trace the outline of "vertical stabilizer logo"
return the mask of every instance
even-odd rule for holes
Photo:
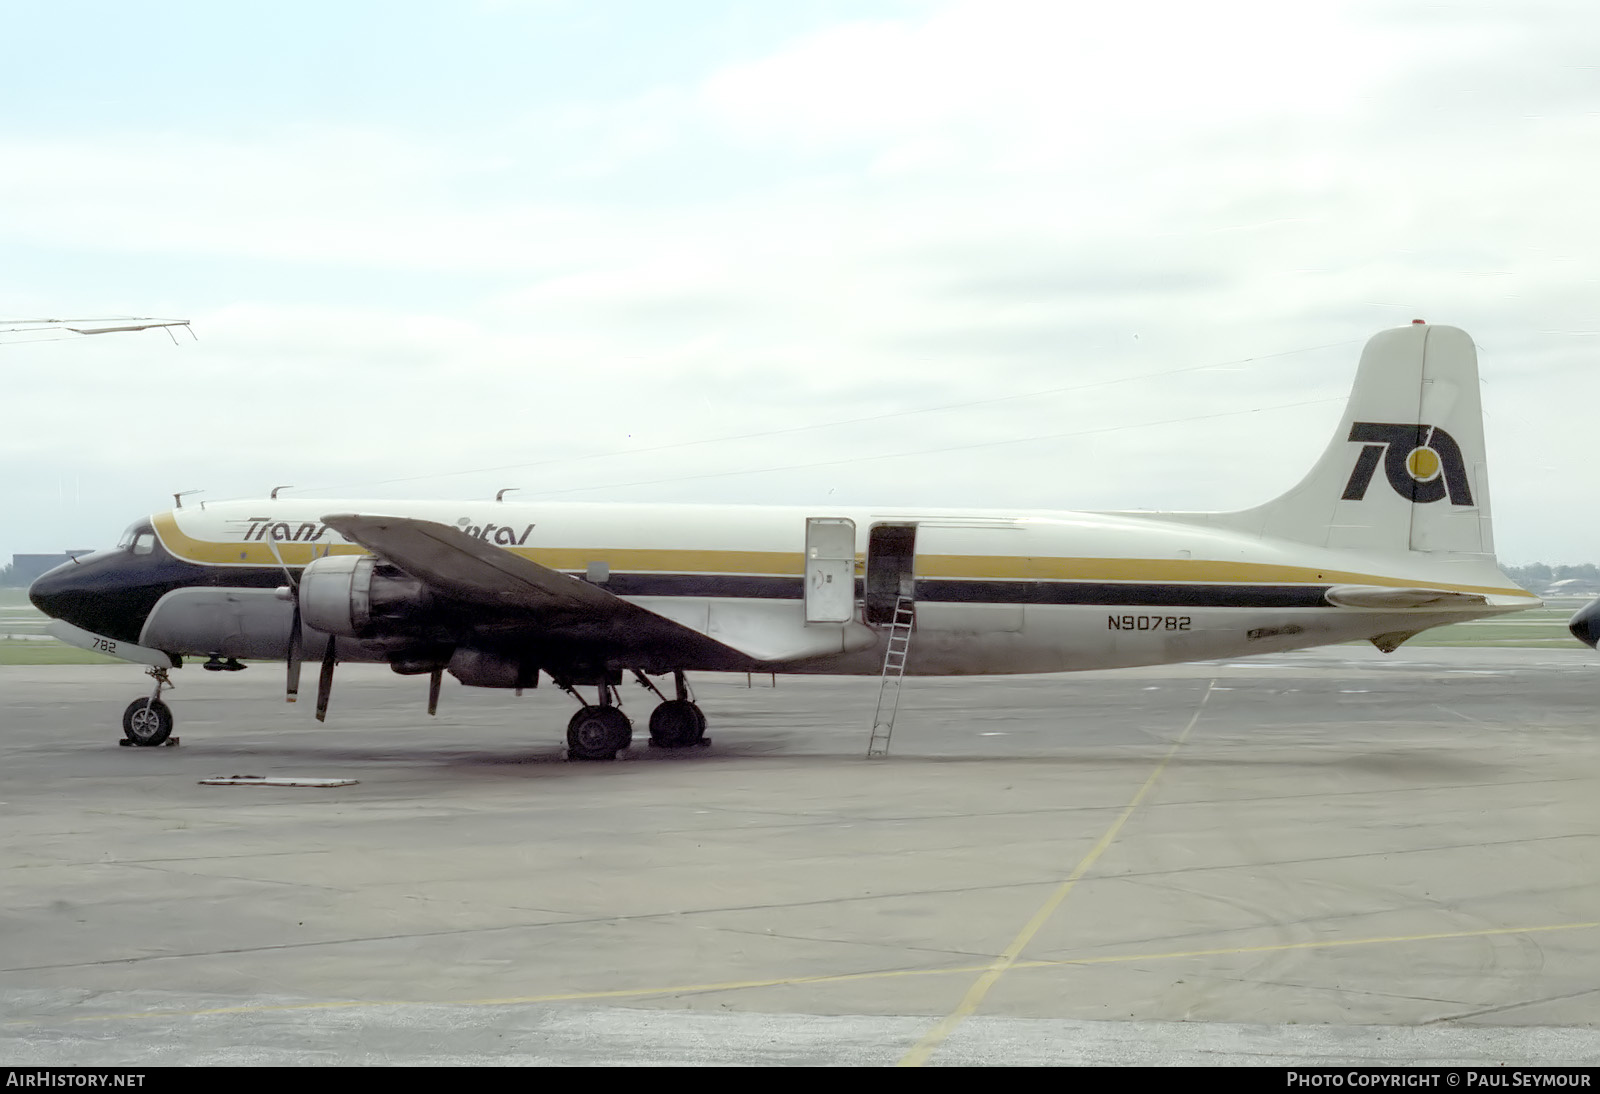
[[[1364,443],[1342,497],[1346,500],[1363,500],[1381,459],[1388,482],[1400,497],[1419,503],[1434,502],[1447,497],[1452,505],[1469,506],[1474,504],[1460,448],[1454,438],[1442,429],[1430,425],[1354,422],[1348,440]]]

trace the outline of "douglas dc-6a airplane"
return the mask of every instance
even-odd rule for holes
[[[661,698],[648,727],[654,744],[677,748],[701,741],[706,723],[685,682],[686,671],[879,675],[900,668],[913,675],[1041,673],[1234,657],[1365,639],[1387,652],[1426,628],[1540,605],[1502,573],[1494,560],[1475,346],[1462,330],[1418,323],[1376,335],[1365,348],[1343,421],[1320,460],[1297,486],[1262,507],[1230,513],[849,509],[740,506],[263,500],[178,508],[135,523],[117,547],[78,558],[37,579],[29,594],[63,639],[150,666],[156,692],[126,709],[124,734],[133,745],[160,745],[172,732],[171,710],[158,698],[182,657],[207,656],[207,668],[239,668],[237,658],[286,660],[292,702],[303,657],[321,662],[316,717],[324,718],[337,661],[385,661],[399,674],[430,674],[430,714],[445,670],[470,687],[525,688],[546,676],[563,689],[597,688],[568,725],[569,757],[608,760],[632,741],[615,689],[626,671]],[[648,676],[672,673],[676,696],[666,699]]]

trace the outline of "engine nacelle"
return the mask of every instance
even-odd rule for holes
[[[301,573],[298,595],[303,625],[328,634],[360,638],[415,632],[423,626],[434,601],[423,582],[370,555],[338,555],[314,559]]]

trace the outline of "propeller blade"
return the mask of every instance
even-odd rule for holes
[[[283,558],[280,548],[276,539],[269,530],[266,540],[270,552],[284,573],[286,580],[291,588],[297,588],[297,583],[293,575]]]
[[[442,669],[434,668],[430,674],[428,705],[428,715],[436,715],[442,680]]]
[[[325,721],[326,712],[331,691],[335,663],[336,641],[334,636],[328,636],[319,679],[316,707],[316,719],[320,722]]]
[[[297,701],[300,673],[302,648],[300,608],[298,599],[299,585],[283,558],[276,540],[269,531],[267,541],[271,552],[283,571],[287,584],[279,593],[292,603],[292,622],[286,655],[286,702],[293,703]]]
[[[303,651],[302,647],[301,624],[299,605],[297,596],[293,603],[292,623],[287,655],[286,701],[291,704],[297,701]]]

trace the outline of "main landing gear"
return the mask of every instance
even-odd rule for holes
[[[155,689],[148,698],[136,700],[127,707],[122,718],[124,738],[119,744],[141,747],[153,747],[168,743],[177,744],[177,738],[171,738],[174,721],[170,708],[160,698],[161,692],[172,688],[166,669],[152,668],[147,672],[156,682]]]
[[[615,760],[617,753],[632,745],[632,723],[614,703],[614,692],[610,683],[601,683],[598,705],[584,705],[570,720],[567,733],[569,759],[588,761]]]
[[[599,687],[598,704],[584,704],[569,722],[567,734],[569,760],[600,761],[614,760],[618,753],[630,747],[632,740],[632,723],[616,704],[617,693],[613,684],[603,682]],[[643,673],[636,670],[634,674],[640,683],[662,699],[649,718],[650,743],[653,747],[675,749],[707,744],[705,716],[693,699],[682,672],[673,672],[677,698],[667,699]],[[576,691],[569,686],[564,689],[578,698]]]

